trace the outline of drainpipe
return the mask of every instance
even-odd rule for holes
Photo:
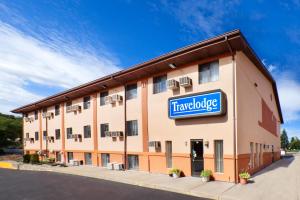
[[[232,48],[228,40],[228,38],[229,37],[225,36],[225,40],[232,57],[232,63],[233,71],[232,69],[233,81],[232,87],[233,91],[233,134],[234,152],[234,179],[235,183],[238,183],[238,178],[237,174],[238,167],[237,158],[237,139],[236,122],[236,81],[235,58],[235,53]]]
[[[126,91],[126,86],[128,85],[124,84],[124,170],[128,169],[127,168],[127,123],[126,125],[127,117],[127,109],[126,96],[127,98]]]
[[[46,118],[46,158],[48,158],[48,117],[46,116],[45,120]]]

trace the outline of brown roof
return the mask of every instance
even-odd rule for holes
[[[131,67],[127,69],[123,70],[81,85],[57,94],[48,97],[33,103],[12,110],[13,113],[24,113],[52,105],[95,92],[127,83],[131,81],[150,76],[159,72],[164,71],[169,69],[168,63],[174,63],[178,66],[191,62],[207,58],[237,51],[243,51],[248,57],[267,78],[272,84],[279,114],[281,123],[283,123],[283,119],[275,81],[269,72],[250,46],[240,30],[234,30],[218,36],[179,49]]]

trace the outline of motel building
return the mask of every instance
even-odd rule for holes
[[[103,167],[111,166],[110,163],[117,163],[117,167],[125,169],[167,174],[171,168],[179,168],[185,176],[194,176],[198,177],[203,169],[212,169],[214,180],[237,182],[239,172],[247,170],[251,173],[255,173],[280,158],[280,126],[283,120],[275,81],[239,30],[235,30],[224,34],[171,52],[148,61],[79,86],[16,109],[11,112],[23,114],[24,153],[37,153],[54,158],[58,161]]]

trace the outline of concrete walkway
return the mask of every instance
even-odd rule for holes
[[[113,171],[102,168],[89,166],[67,167],[53,167],[46,165],[33,165],[25,164],[20,166],[21,170],[53,171],[55,172],[85,176],[135,185],[185,194],[206,198],[228,200],[251,200],[255,199],[274,200],[295,200],[300,199],[300,154],[295,154],[293,157],[285,158],[275,163],[258,173],[251,179],[251,183],[244,185],[215,181],[207,183],[201,182],[200,178],[192,177],[185,177],[177,179],[172,178],[167,175],[135,171]]]

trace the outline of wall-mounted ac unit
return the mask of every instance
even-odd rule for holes
[[[150,141],[149,143],[149,147],[160,148],[161,148],[161,142],[159,141]]]
[[[81,106],[79,105],[73,105],[71,106],[67,106],[66,110],[67,114],[69,112],[76,112],[81,110]]]
[[[186,76],[187,77],[182,77],[179,79],[180,85],[180,86],[184,87],[188,87],[192,86],[192,79]]]
[[[105,104],[111,104],[115,103],[112,98],[112,96],[105,96]]]
[[[32,117],[25,117],[25,122],[30,122],[34,121],[34,118]]]
[[[46,113],[42,113],[42,117],[45,118],[50,118],[54,116],[53,112],[44,112]]]
[[[30,143],[34,143],[34,138],[29,138]]]
[[[115,102],[119,102],[123,101],[123,97],[121,95],[115,94],[113,95],[112,96],[112,100]]]
[[[124,135],[122,131],[114,131],[112,132],[111,133],[111,137],[123,137],[123,135]]]
[[[108,131],[105,131],[104,135],[105,133],[105,137],[111,137],[112,136],[112,132]]]
[[[107,169],[113,170],[114,168],[114,163],[107,163]]]
[[[170,81],[169,79],[167,83],[168,89],[175,90],[179,88],[179,82],[174,79],[171,79]]]
[[[123,170],[124,169],[124,165],[120,163],[114,163],[114,167],[113,165],[114,170]]]

